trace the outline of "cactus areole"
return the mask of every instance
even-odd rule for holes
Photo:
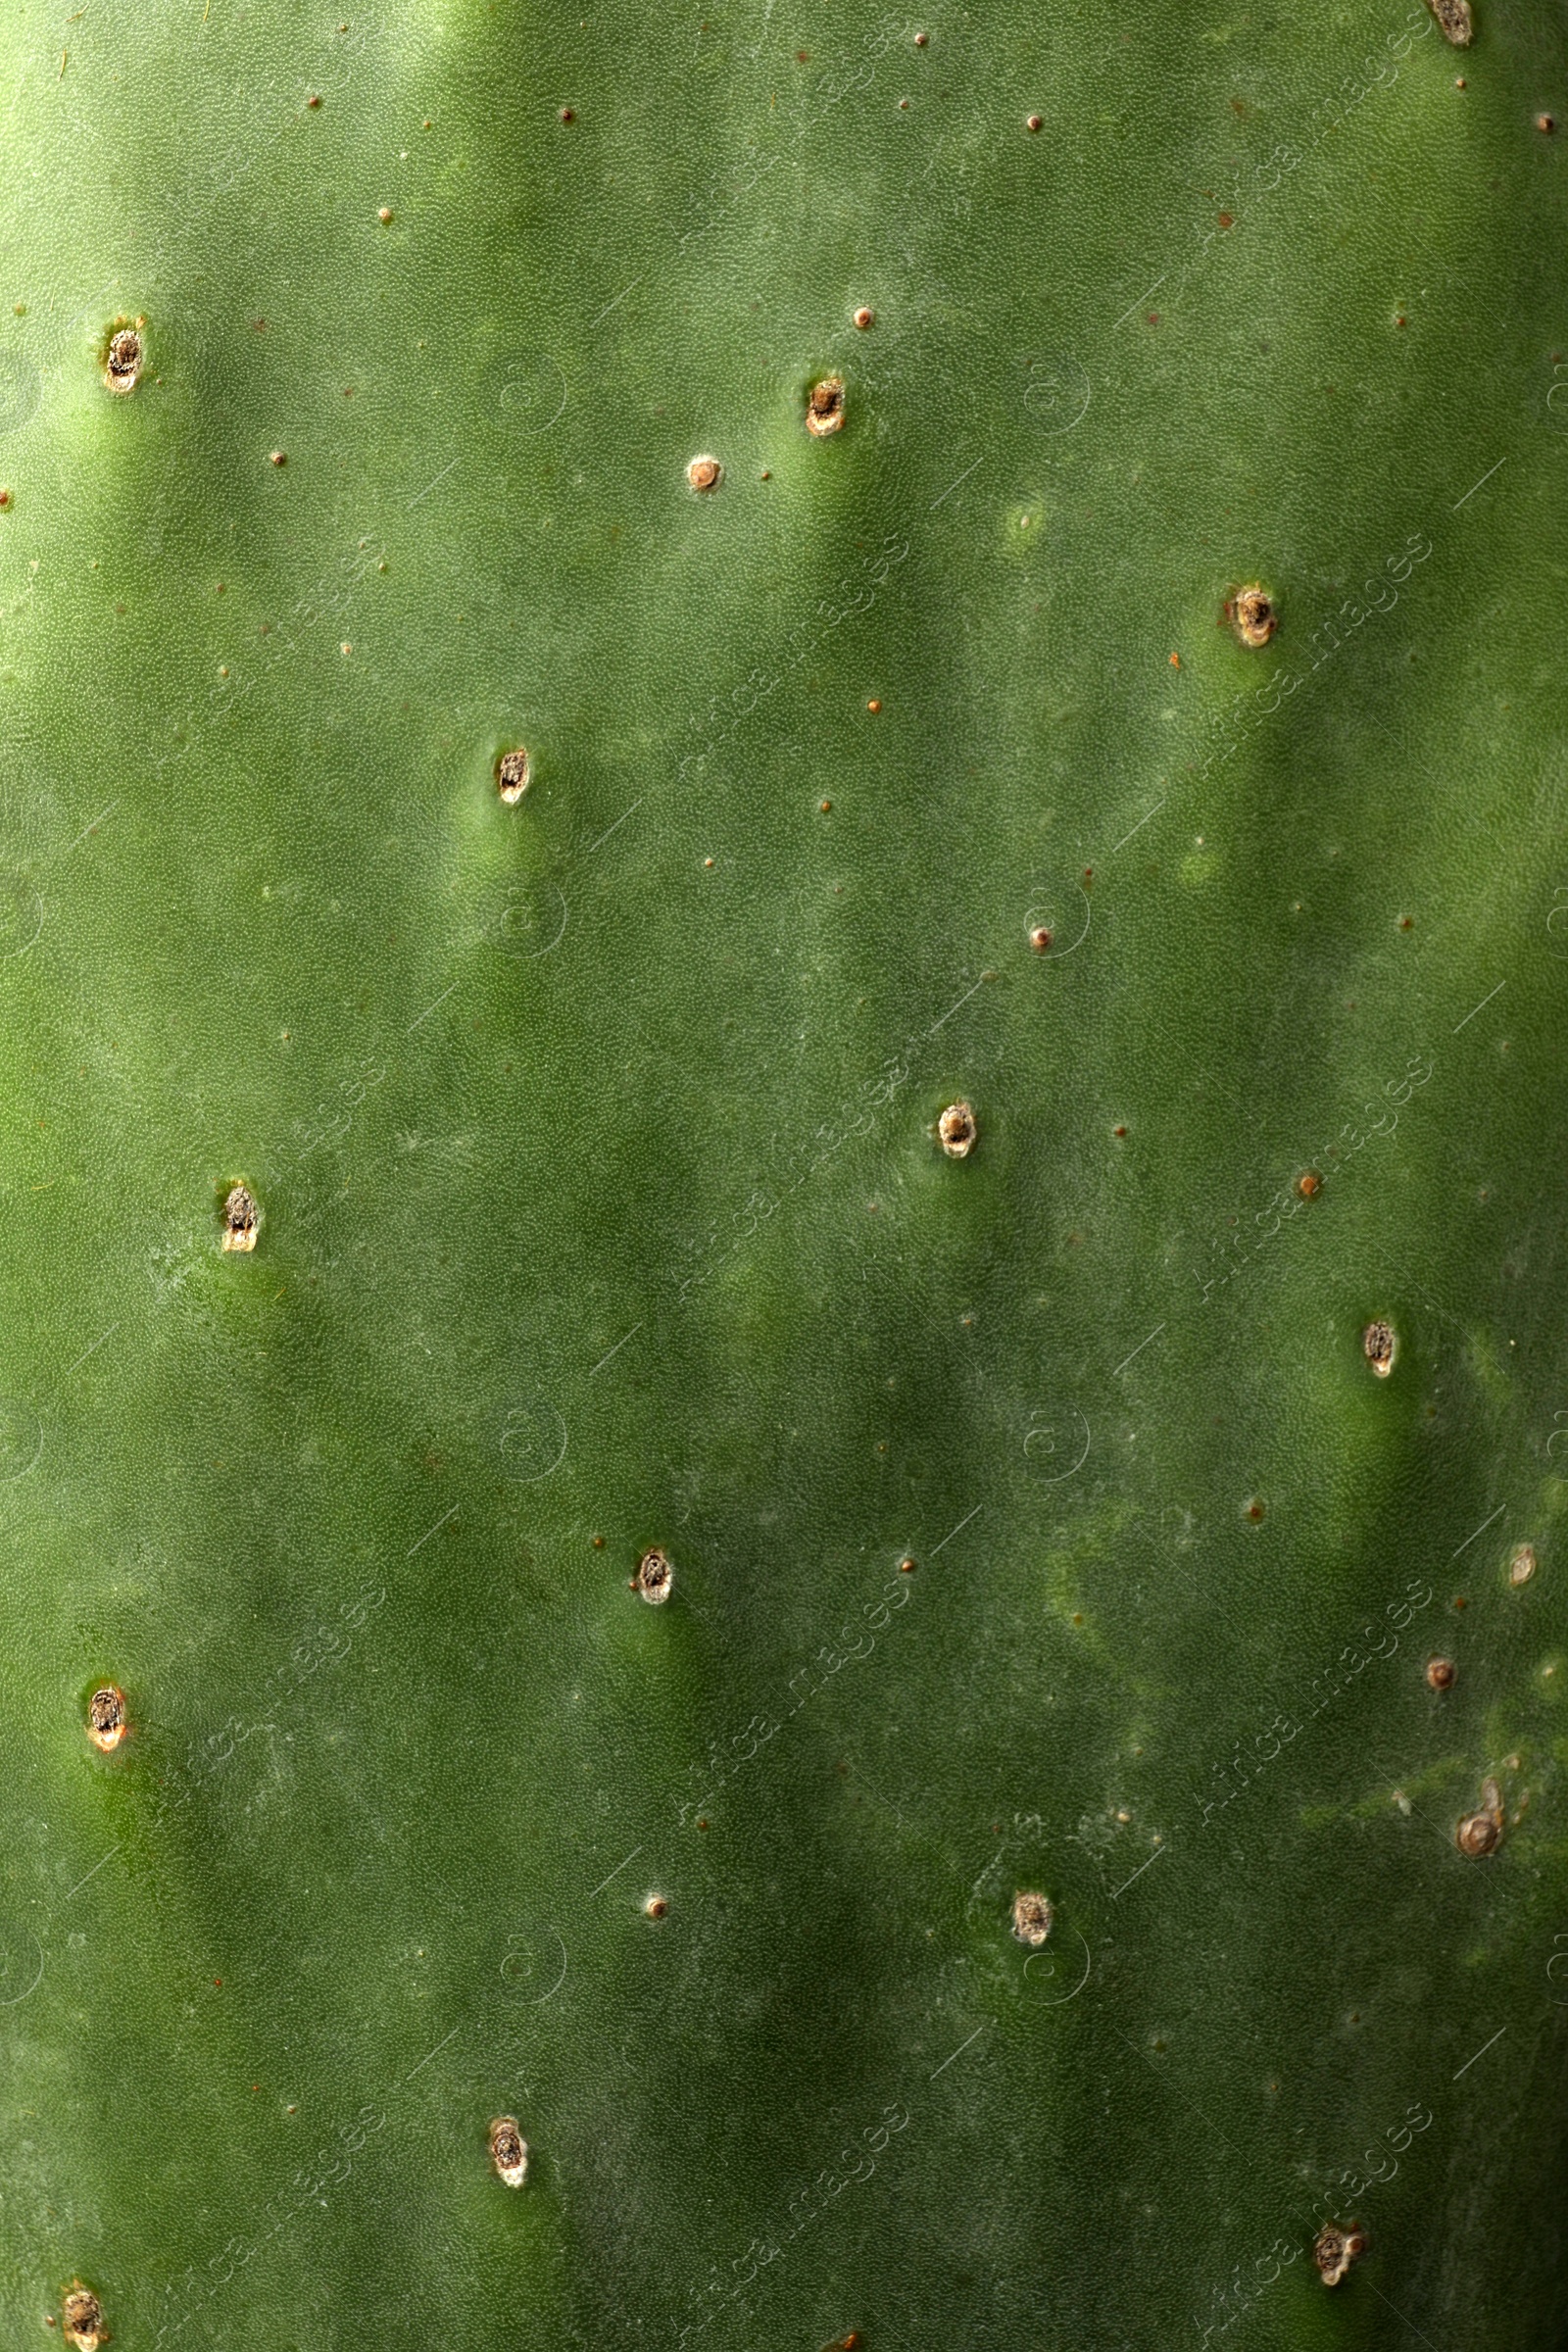
[[[800,0],[689,19],[519,0],[350,10],[100,0],[8,16],[0,184],[0,2340],[143,2352],[1556,2352],[1567,2338],[1568,1456],[1562,576],[1568,510],[1568,37],[1560,13],[1499,0],[1388,0],[1355,12],[1001,6],[915,18]]]

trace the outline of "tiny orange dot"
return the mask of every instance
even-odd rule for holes
[[[270,455],[270,463],[276,467],[282,467],[286,463],[286,454],[279,450],[273,450]]]
[[[383,206],[379,208],[377,218],[383,225],[391,222],[393,215],[390,207]]]
[[[869,307],[862,306],[854,311],[854,323],[858,329],[865,330],[873,324],[874,313]]]
[[[10,508],[13,498],[13,492],[8,488],[2,488],[0,492],[0,509]]]
[[[1180,656],[1178,652],[1172,652],[1169,657],[1169,665],[1179,668],[1181,665]]]
[[[903,1574],[912,1574],[915,1570],[915,1563],[912,1558],[906,1556],[899,1562],[899,1571]]]
[[[569,107],[564,107],[559,110],[559,120],[564,124],[570,124],[575,119],[574,110]]]
[[[225,678],[230,674],[228,665],[224,664],[219,666],[219,674],[220,678]]]
[[[1458,89],[1464,89],[1467,85],[1466,78],[1462,75],[1455,78],[1454,86]]]
[[[928,45],[929,34],[922,30],[914,35],[914,46],[922,48]]]
[[[764,481],[771,478],[771,469],[764,468],[760,470],[760,478]]]
[[[830,811],[832,808],[832,804],[830,800],[825,799],[819,804],[820,811],[825,813]]]
[[[1037,114],[1031,114],[1026,121],[1026,128],[1032,133],[1038,133],[1043,128],[1043,118]]]
[[[874,714],[880,712],[882,706],[879,699],[869,699],[866,706],[868,711]]]
[[[710,868],[714,865],[714,860],[710,856],[705,858],[705,868]]]
[[[311,94],[306,101],[308,108],[315,110],[319,108],[322,100],[318,94]]]
[[[1118,1138],[1124,1138],[1127,1134],[1128,1130],[1125,1124],[1119,1124],[1113,1128],[1113,1135]]]
[[[1544,133],[1550,133],[1554,131],[1556,126],[1554,118],[1547,114],[1542,114],[1537,119],[1537,128]]]

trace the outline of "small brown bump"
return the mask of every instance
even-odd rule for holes
[[[1126,1124],[1118,1124],[1113,1127],[1113,1135],[1119,1139],[1125,1138],[1128,1132]]]
[[[275,450],[270,453],[269,462],[275,467],[282,467],[287,462],[285,453],[280,450]]]
[[[1054,936],[1050,928],[1044,925],[1036,925],[1029,931],[1029,943],[1035,954],[1042,955],[1049,953],[1054,943]]]
[[[13,491],[8,487],[0,488],[0,511],[9,509],[13,502]]]
[[[306,103],[308,108],[312,110],[318,110],[322,103],[320,95],[314,93],[308,96]]]
[[[230,1189],[223,1202],[221,1247],[224,1251],[248,1253],[256,1248],[260,1217],[259,1207],[254,1196],[243,1182],[236,1182]]]
[[[1364,2230],[1354,2224],[1347,2228],[1327,2224],[1319,2233],[1313,2245],[1313,2259],[1325,2285],[1332,2287],[1339,2284],[1355,2259],[1365,2250],[1367,2240]]]
[[[872,698],[868,700],[866,706],[867,711],[873,714],[880,713],[882,707],[881,700]]]
[[[823,813],[831,812],[833,804],[830,800],[824,799],[819,805],[819,811]]]
[[[1481,1811],[1464,1818],[1457,1826],[1455,1837],[1459,1850],[1469,1858],[1483,1858],[1492,1854],[1501,1838],[1501,1819],[1490,1811]]]
[[[1377,1319],[1367,1325],[1362,1334],[1362,1344],[1365,1356],[1376,1376],[1387,1377],[1391,1371],[1395,1360],[1396,1346],[1396,1334],[1387,1320]]]
[[[1556,125],[1554,118],[1548,114],[1543,113],[1536,120],[1536,128],[1545,134],[1550,134],[1555,131]]]
[[[863,331],[871,327],[874,321],[874,313],[869,306],[860,306],[853,313],[853,321],[856,327]]]
[[[103,2323],[102,2307],[96,2295],[76,2281],[64,2297],[63,2314],[65,2339],[78,2352],[96,2352],[96,2347],[110,2340]]]
[[[1434,1658],[1429,1661],[1425,1671],[1428,1684],[1435,1690],[1445,1690],[1452,1687],[1456,1677],[1456,1670],[1453,1662],[1446,1658]]]
[[[972,1152],[977,1138],[977,1127],[973,1111],[967,1102],[956,1102],[941,1112],[938,1122],[938,1136],[945,1153],[950,1157],[964,1158]]]
[[[1533,1546],[1527,1544],[1517,1547],[1509,1563],[1509,1584],[1516,1588],[1528,1583],[1536,1572],[1537,1556]]]
[[[1456,46],[1468,46],[1473,39],[1474,27],[1470,0],[1428,0],[1428,4],[1442,33],[1450,44]]]
[[[509,806],[515,805],[528,790],[531,780],[531,759],[527,750],[519,746],[504,752],[497,760],[495,773],[499,797]]]
[[[923,48],[929,44],[929,33],[923,30],[918,32],[913,37],[916,48]]]
[[[1045,1895],[1034,1891],[1021,1891],[1015,1895],[1011,1910],[1012,1933],[1017,1940],[1033,1947],[1041,1946],[1051,1936],[1054,1918],[1054,1907]]]
[[[1273,601],[1259,584],[1251,583],[1237,591],[1226,607],[1227,615],[1240,642],[1249,648],[1257,649],[1269,642],[1277,626],[1277,614]]]
[[[124,1695],[116,1685],[107,1684],[94,1690],[88,1701],[87,1728],[90,1740],[104,1753],[111,1753],[125,1737],[127,1728]]]
[[[808,430],[816,438],[829,437],[841,430],[845,420],[846,392],[842,378],[830,375],[812,385],[808,398],[806,419]]]
[[[111,334],[105,356],[104,381],[109,389],[116,394],[127,394],[135,388],[144,365],[144,346],[138,325],[122,325]]]
[[[1246,1515],[1250,1522],[1257,1523],[1261,1522],[1265,1516],[1265,1506],[1259,1498],[1252,1497],[1246,1506]]]
[[[558,120],[564,124],[569,124],[575,121],[575,112],[570,106],[563,106],[558,113]]]
[[[1299,1197],[1305,1200],[1312,1200],[1322,1190],[1322,1176],[1316,1170],[1306,1170],[1298,1177],[1296,1188]]]
[[[669,1905],[666,1898],[660,1893],[651,1893],[646,1899],[643,1906],[646,1916],[655,1920],[662,1919],[667,1913]]]
[[[722,466],[717,458],[710,454],[700,454],[691,460],[686,469],[687,479],[693,490],[708,493],[717,487],[722,477]]]
[[[393,219],[391,207],[383,206],[378,209],[377,217],[382,225],[389,224]]]
[[[1043,127],[1043,118],[1036,113],[1028,116],[1026,120],[1026,129],[1031,133],[1038,133]]]
[[[666,1554],[660,1548],[651,1548],[641,1557],[632,1585],[642,1599],[651,1605],[661,1605],[668,1599],[672,1587],[672,1566]]]
[[[516,2120],[511,2116],[501,2116],[490,2124],[488,2138],[489,2152],[494,2169],[504,2183],[513,2188],[520,2187],[525,2180],[528,2163],[528,2150]]]

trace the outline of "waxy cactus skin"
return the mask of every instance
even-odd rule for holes
[[[0,2331],[6,2343],[175,2348],[1090,2352],[1554,2352],[1564,2336],[1565,1607],[1563,581],[1565,479],[1568,42],[1548,11],[1477,0],[1468,46],[1413,0],[1349,15],[753,8],[701,20],[473,0],[351,13],[98,0],[6,19],[0,312]]]

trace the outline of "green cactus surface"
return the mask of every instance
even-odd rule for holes
[[[1556,2352],[1568,2336],[1568,1650],[1563,609],[1568,563],[1568,33],[1544,0],[1272,8],[747,0],[710,15],[541,0],[93,0],[75,13],[9,0],[0,174],[0,2339],[131,2352]]]

